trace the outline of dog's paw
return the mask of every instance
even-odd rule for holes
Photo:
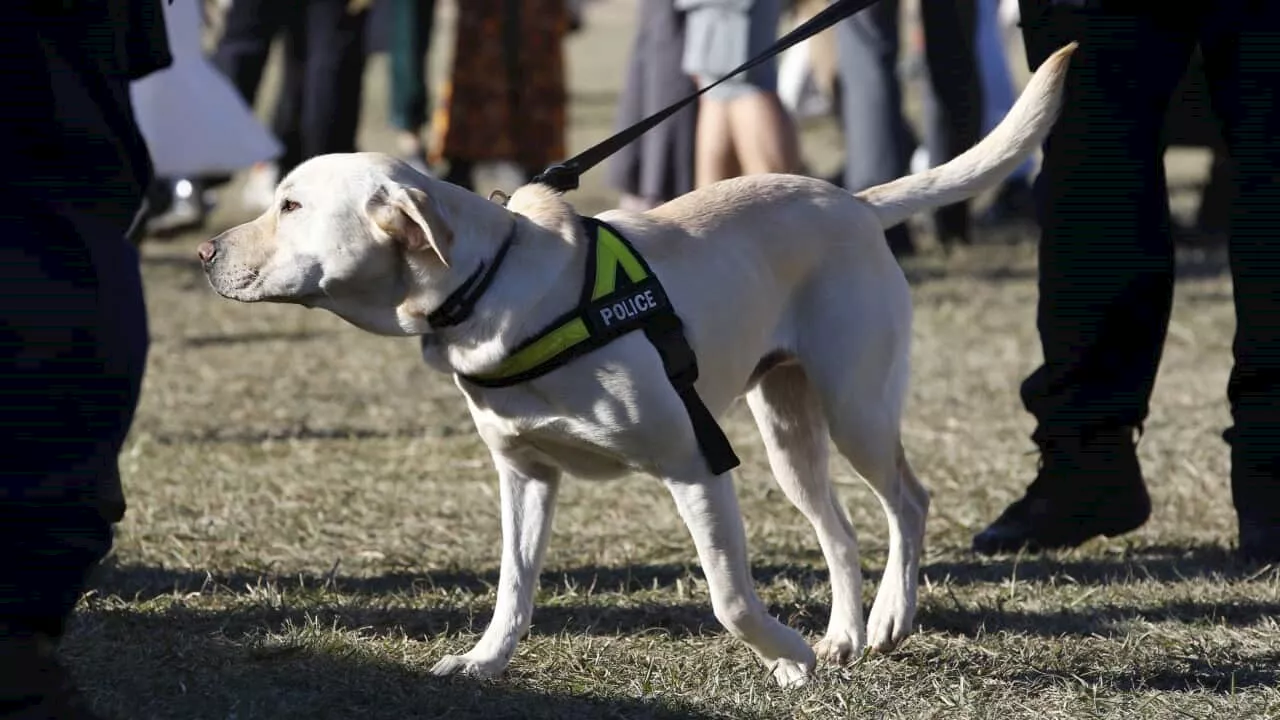
[[[905,601],[892,602],[893,597],[886,597],[882,599],[877,598],[867,622],[868,630],[868,639],[871,647],[878,653],[888,653],[900,645],[912,631],[914,611]]]
[[[506,667],[506,663],[499,658],[482,658],[466,654],[462,655],[449,655],[444,657],[435,664],[430,671],[432,675],[443,677],[458,674],[481,679],[490,679],[495,678],[502,674]]]
[[[844,665],[862,655],[866,644],[864,639],[857,638],[853,629],[838,629],[832,628],[814,647],[815,652],[818,659],[823,662],[839,665]]]
[[[813,678],[814,662],[803,662],[785,658],[781,658],[773,662],[771,669],[772,677],[782,688],[797,688],[805,685]]]

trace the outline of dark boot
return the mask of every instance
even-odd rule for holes
[[[0,620],[0,718],[7,720],[103,720],[101,716],[90,710],[65,669],[56,658],[56,642],[47,636]]]
[[[1241,560],[1253,563],[1280,563],[1280,520],[1270,516],[1255,516],[1243,513],[1238,517],[1239,529],[1239,543],[1237,553]]]
[[[1274,429],[1261,433],[1243,433],[1234,428],[1223,434],[1231,446],[1233,504],[1237,512],[1239,531],[1238,556],[1248,562],[1280,562],[1280,480],[1280,453],[1276,449],[1280,442]]]
[[[1149,518],[1150,506],[1130,428],[1101,430],[1077,437],[1057,439],[1041,447],[1041,468],[1023,498],[1013,503],[993,524],[973,537],[973,551],[986,555],[1023,550],[1034,552],[1050,549],[1075,547],[1098,535],[1115,536],[1137,529]]]

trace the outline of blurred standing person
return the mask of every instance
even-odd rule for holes
[[[695,158],[695,185],[700,187],[743,174],[800,172],[799,140],[794,123],[777,94],[777,62],[776,57],[726,81],[699,97]],[[686,13],[683,71],[695,79],[699,88],[708,86],[769,47],[777,39],[783,0],[675,0],[675,8]]]
[[[433,120],[432,163],[448,163],[444,180],[473,190],[475,165],[486,162],[514,163],[526,180],[565,156],[567,90],[564,63],[563,42],[570,29],[571,16],[565,0],[467,0],[458,4],[452,70]]]
[[[632,46],[626,81],[620,100],[615,130],[620,131],[697,91],[695,83],[682,69],[684,34],[684,13],[675,9],[674,0],[641,0],[637,8],[637,32]],[[621,192],[620,207],[635,211],[645,211],[694,189],[694,147],[698,105],[694,103],[687,106],[620,150],[610,161],[609,182]]]
[[[900,54],[900,0],[881,0],[835,26],[839,67],[841,109],[846,155],[844,187],[854,193],[907,174],[915,143],[912,132],[903,115],[903,94],[897,71]],[[937,165],[953,158],[979,141],[982,118],[981,91],[974,48],[975,28],[975,0],[919,0],[929,88],[925,95],[925,143],[931,164]],[[969,243],[971,235],[968,201],[938,209],[934,214],[936,231],[942,244]],[[886,231],[891,249],[900,256],[913,254],[916,247],[905,222]]]
[[[421,173],[428,174],[427,156],[422,136],[428,125],[428,110],[430,99],[427,66],[434,27],[436,0],[386,0],[390,5],[390,122],[396,133],[397,152],[402,160]]]
[[[229,80],[210,64],[203,51],[201,7],[195,2],[186,1],[163,5],[169,45],[174,53],[173,65],[132,83],[129,90],[139,126],[148,147],[157,180],[154,197],[160,206],[148,208],[147,232],[174,232],[200,225],[206,216],[202,178],[227,176],[258,163],[270,162],[281,154],[281,144],[262,125]]]
[[[91,572],[113,545],[113,527],[126,512],[117,459],[139,399],[148,351],[147,319],[137,251],[125,238],[140,219],[141,201],[153,175],[146,144],[134,121],[128,84],[172,63],[159,0],[100,0],[74,3],[9,2],[0,31],[6,70],[0,74],[0,93],[9,100],[0,111],[0,311],[0,451],[5,463],[0,489],[0,715],[17,720],[90,720],[97,717],[80,697],[58,658],[58,646]]]
[[[273,133],[282,141],[285,150],[275,166],[259,167],[247,186],[249,204],[261,207],[269,201],[276,182],[302,161],[321,154],[355,151],[365,62],[365,28],[370,0],[234,0],[227,11],[223,33],[213,54],[214,63],[232,81],[248,104],[254,103],[274,37],[284,34],[282,81],[272,124]]]

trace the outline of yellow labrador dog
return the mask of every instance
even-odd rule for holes
[[[744,176],[697,190],[644,214],[610,211],[602,215],[646,260],[680,318],[701,370],[695,391],[716,418],[743,394],[759,426],[776,481],[815,529],[830,575],[833,596],[827,631],[814,647],[769,614],[755,592],[731,473],[710,471],[684,407],[645,333],[629,332],[534,379],[507,387],[484,387],[465,379],[496,367],[519,345],[579,303],[590,242],[580,218],[559,195],[538,184],[520,187],[505,206],[419,174],[387,156],[367,153],[329,155],[308,160],[280,182],[274,209],[199,246],[198,253],[215,292],[241,302],[282,302],[329,310],[365,331],[391,336],[421,335],[427,363],[454,376],[500,477],[502,535],[500,578],[493,618],[478,643],[465,654],[441,658],[433,672],[494,677],[504,671],[528,625],[562,473],[595,480],[640,471],[663,479],[696,547],[716,618],[770,666],[779,684],[802,684],[810,677],[818,658],[843,663],[869,647],[889,651],[911,632],[916,608],[917,576],[929,497],[908,463],[900,442],[900,422],[908,382],[912,308],[909,286],[882,233],[915,213],[966,199],[999,182],[1038,148],[1057,116],[1072,45],[1042,64],[1008,116],[987,138],[947,164],[852,195],[819,180],[787,175]],[[828,477],[828,437],[876,493],[888,518],[890,552],[869,618],[862,613],[862,581],[856,537]],[[427,319],[462,287],[472,295],[471,312],[457,322],[434,324]]]

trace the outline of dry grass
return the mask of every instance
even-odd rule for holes
[[[244,307],[214,297],[192,262],[191,239],[147,246],[145,265],[154,340],[143,405],[123,463],[130,508],[115,551],[79,615],[65,649],[83,684],[104,710],[135,718],[579,718],[583,717],[1236,718],[1279,716],[1280,578],[1274,568],[1240,567],[1228,553],[1234,536],[1225,450],[1217,434],[1227,421],[1224,392],[1233,324],[1229,286],[1216,253],[1185,257],[1172,331],[1142,454],[1156,509],[1150,524],[1130,536],[1043,558],[978,559],[968,552],[969,536],[1021,491],[1036,467],[1016,387],[1036,362],[1034,258],[1028,243],[984,245],[945,262],[934,256],[910,263],[917,307],[914,383],[906,426],[907,451],[935,498],[924,562],[919,630],[894,656],[821,671],[817,684],[791,693],[772,687],[750,653],[716,626],[689,539],[659,482],[641,477],[606,483],[570,482],[564,489],[532,632],[501,681],[440,680],[425,673],[439,655],[465,650],[484,628],[494,601],[499,533],[496,482],[451,383],[420,366],[414,341],[369,337],[322,313],[278,306]],[[815,639],[825,624],[830,588],[812,532],[771,482],[757,437],[740,406],[726,425],[744,462],[737,480],[757,582],[774,612]],[[839,461],[835,469],[864,549],[869,604],[885,559],[886,526],[870,495]],[[576,59],[617,42],[630,9],[599,8],[597,36],[574,39]],[[608,116],[590,99],[575,110],[577,146],[606,133],[607,122],[585,122],[582,114]],[[576,60],[578,90],[595,94],[618,75],[585,76]],[[597,173],[579,200],[591,211],[608,200]],[[371,92],[372,123],[383,96]]]

